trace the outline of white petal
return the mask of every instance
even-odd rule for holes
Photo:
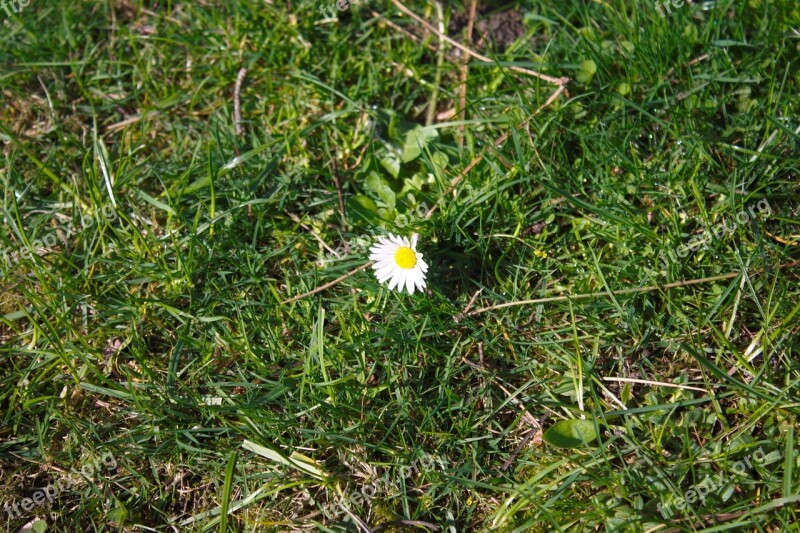
[[[381,263],[387,262],[394,263],[394,255],[396,254],[392,253],[388,254],[382,253],[383,254],[378,254],[374,255],[376,262]]]
[[[396,269],[393,274],[392,278],[389,283],[388,288],[392,291],[401,281],[401,279],[404,275],[404,271],[401,269]]]
[[[387,287],[391,290],[396,285],[399,274],[395,269],[391,273],[390,279],[384,281],[388,281]]]
[[[378,279],[381,283],[387,279],[392,275],[394,269],[391,265],[376,271],[375,274]]]
[[[403,269],[401,269],[402,274],[399,282],[397,288],[398,292],[402,293],[405,288],[407,281],[411,274],[411,271]]]
[[[393,257],[396,252],[396,245],[386,245],[379,248],[371,250],[370,260],[377,261],[390,257]]]
[[[382,261],[378,263],[376,263],[371,267],[375,269],[375,275],[377,276],[379,272],[382,272],[388,268],[390,269],[394,267],[394,264],[390,263],[387,263],[386,261]]]
[[[392,241],[390,239],[385,236],[380,236],[374,244],[376,246],[382,246],[391,245]]]
[[[414,271],[409,271],[408,273],[407,271],[406,284],[406,288],[411,296],[414,292],[414,287],[416,278],[415,273]]]
[[[388,271],[392,272],[396,269],[396,265],[390,262],[391,263],[385,264],[381,264],[379,268],[377,269],[376,270],[376,275],[382,274]]]
[[[420,289],[420,290],[424,289],[426,285],[425,281],[425,277],[424,270],[419,267],[416,269],[417,279],[417,283]],[[427,270],[427,264],[424,269]]]
[[[373,268],[377,270],[382,269],[388,266],[392,266],[396,265],[394,259],[390,257],[391,258],[385,258],[378,260],[374,266],[373,264]]]
[[[422,273],[426,273],[427,272],[429,267],[428,266],[426,262],[422,259],[421,254],[418,254],[418,267]]]
[[[416,247],[419,235],[416,233],[414,233],[411,238],[411,246],[412,250],[416,251]]]

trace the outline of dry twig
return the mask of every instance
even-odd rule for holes
[[[328,283],[302,294],[283,301],[281,304],[285,304],[290,303],[323,291],[334,286],[344,280],[369,267],[375,262],[370,261],[369,262],[356,268],[344,275]]]

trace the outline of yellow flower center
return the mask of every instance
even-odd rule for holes
[[[409,247],[400,247],[397,251],[395,255],[395,261],[398,266],[404,269],[409,269],[413,268],[417,264],[417,260],[415,252]]]

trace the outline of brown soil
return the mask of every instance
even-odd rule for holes
[[[472,41],[478,49],[482,50],[486,48],[487,43],[494,45],[495,50],[501,52],[505,50],[525,33],[521,12],[515,9],[491,12],[493,6],[484,4],[479,6],[473,31]],[[462,35],[468,20],[468,12],[457,12],[452,15],[448,30],[449,35],[457,39]]]

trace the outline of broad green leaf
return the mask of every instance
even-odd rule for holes
[[[32,523],[26,524],[21,531],[31,531],[35,533],[44,533],[47,529],[47,524],[44,520],[36,519]]]
[[[399,195],[402,197],[407,193],[411,191],[421,191],[424,184],[424,180],[418,172],[410,178],[406,178],[402,189]]]
[[[368,191],[375,192],[377,193],[379,189],[385,185],[383,179],[375,171],[371,171],[367,176],[365,185]]]
[[[623,51],[628,54],[632,54],[635,50],[635,46],[632,42],[625,40],[624,40],[620,42],[620,50]]]
[[[400,160],[398,155],[390,151],[386,150],[378,153],[378,156],[381,166],[388,171],[393,178],[398,178],[400,171]]]
[[[437,169],[442,170],[446,168],[449,162],[447,155],[441,152],[437,151],[432,153],[431,158],[434,165]]]
[[[581,63],[579,72],[577,73],[576,78],[580,83],[588,84],[592,79],[597,70],[596,64],[591,60],[586,60]]]
[[[563,420],[556,423],[544,433],[543,440],[554,446],[564,448],[573,448],[588,444],[595,440],[597,436],[594,420],[585,420],[575,419],[573,420]]]
[[[129,514],[126,508],[117,501],[118,506],[108,511],[106,515],[106,520],[109,522],[124,523],[127,519]]]
[[[396,197],[395,193],[383,178],[374,171],[371,171],[367,177],[366,182],[366,186],[368,190],[377,194],[390,210],[394,208],[396,201]]]
[[[422,153],[422,149],[427,146],[430,141],[438,137],[438,133],[435,128],[417,126],[406,134],[405,143],[403,150],[403,162],[409,162],[417,158]]]
[[[368,222],[374,222],[378,212],[378,206],[372,199],[364,195],[359,194],[348,198],[347,201],[347,207],[348,213],[352,213],[356,218],[360,218]]]
[[[394,208],[396,201],[396,196],[394,191],[387,185],[384,185],[376,191],[379,196],[384,203],[390,208]]]
[[[365,209],[373,213],[377,213],[377,206],[373,200],[368,197],[364,195],[356,195],[352,197],[355,202]]]

